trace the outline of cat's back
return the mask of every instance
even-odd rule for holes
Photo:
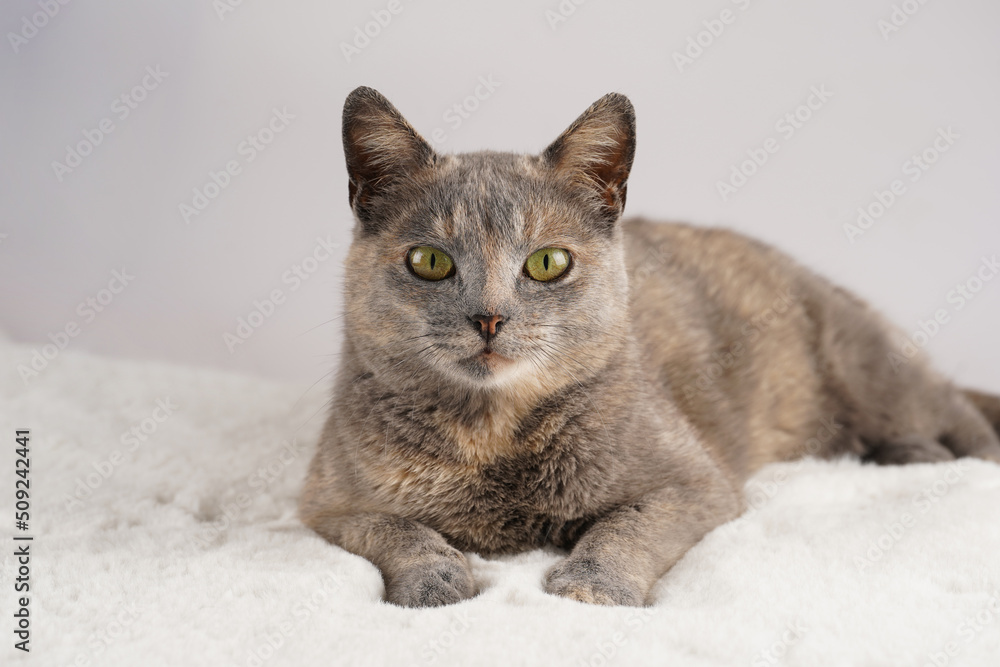
[[[778,324],[808,324],[800,307],[804,299],[815,298],[818,292],[830,287],[826,282],[773,247],[726,229],[701,227],[677,223],[661,223],[632,218],[623,223],[625,252],[629,275],[631,306],[634,320],[644,328],[657,324],[648,317],[665,316],[685,330],[707,326],[721,335],[734,325],[745,331],[748,321],[757,329]],[[780,317],[758,322],[754,317],[781,310]],[[670,326],[665,322],[659,322],[660,326]]]
[[[830,286],[774,248],[727,230],[633,219],[623,223],[630,282],[631,318],[648,367],[655,370],[663,387],[736,472],[747,474],[766,462],[793,457],[823,414],[823,380],[816,368],[815,323],[809,311],[819,292]]]
[[[810,274],[788,256],[768,245],[728,229],[698,226],[673,222],[656,222],[641,218],[634,218],[623,221],[624,245],[634,297],[642,297],[642,284],[647,280],[682,275],[704,289],[738,294],[741,300],[761,289],[780,289],[790,282],[796,282]]]

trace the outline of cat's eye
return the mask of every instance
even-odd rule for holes
[[[525,264],[524,269],[528,276],[537,281],[551,281],[563,275],[570,266],[570,255],[567,250],[558,248],[543,248],[530,255]]]
[[[408,262],[413,271],[418,277],[431,281],[437,281],[452,276],[455,271],[453,260],[447,254],[440,250],[429,246],[419,246],[410,250],[408,254]]]

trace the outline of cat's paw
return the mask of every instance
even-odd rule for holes
[[[992,449],[987,449],[974,453],[972,456],[995,463],[1000,464],[1000,449],[994,448]]]
[[[632,580],[611,568],[591,558],[575,558],[571,556],[552,569],[546,579],[545,589],[547,593],[587,603],[611,606],[643,606],[646,592]]]
[[[954,460],[955,456],[949,449],[935,440],[913,435],[873,444],[862,460],[873,462],[882,465],[901,465],[919,463],[935,463]]]
[[[453,554],[442,555],[438,554],[419,558],[402,568],[386,585],[386,600],[393,604],[408,607],[431,607],[452,604],[473,596],[475,592],[474,582],[463,555],[457,551]]]

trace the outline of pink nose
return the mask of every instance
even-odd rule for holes
[[[499,333],[504,317],[501,315],[489,315],[480,314],[469,317],[481,335],[487,342]]]

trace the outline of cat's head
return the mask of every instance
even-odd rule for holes
[[[473,387],[516,387],[527,382],[553,389],[598,371],[619,348],[627,328],[627,281],[619,223],[625,202],[626,184],[635,149],[634,108],[624,95],[610,94],[597,101],[539,155],[487,152],[439,155],[377,90],[361,87],[350,93],[344,108],[343,133],[349,180],[349,199],[357,221],[346,267],[345,333],[353,354],[361,357],[365,366],[404,380],[455,382]]]

